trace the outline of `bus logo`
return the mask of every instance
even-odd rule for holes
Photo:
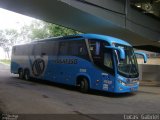
[[[33,74],[36,76],[39,76],[44,72],[45,64],[44,60],[40,59],[36,59],[33,64],[32,67]]]

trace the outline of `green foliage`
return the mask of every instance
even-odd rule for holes
[[[4,30],[0,30],[0,48],[1,46],[6,53],[9,59],[9,53],[11,49],[11,48],[15,43],[18,36],[18,32],[14,29],[8,29]]]
[[[29,28],[30,28],[31,33],[30,36],[30,37],[32,40],[37,39],[41,39],[51,37],[63,36],[75,34],[81,33],[80,32],[70,29],[57,25],[53,24],[40,21],[33,21]]]
[[[38,20],[34,20],[30,25],[25,25],[21,27],[20,31],[13,29],[0,30],[0,45],[6,53],[9,59],[9,52],[11,51],[11,47],[16,44],[22,43],[29,42],[33,40],[42,39],[52,37],[63,36],[75,34],[79,34],[80,32],[57,25],[41,21]]]
[[[39,21],[33,21],[29,28],[30,28],[30,32],[31,30],[30,36],[31,40],[37,39],[41,39],[46,38],[50,36],[49,33],[49,29],[48,31],[47,24],[45,22]]]
[[[29,25],[25,25],[21,27],[20,31],[18,31],[14,29],[12,29],[0,30],[0,46],[4,48],[4,51],[9,51],[9,47],[12,46],[17,43],[29,42],[33,40],[42,39],[50,37],[64,36],[69,35],[75,34],[79,34],[80,32],[57,25],[41,21],[37,20],[35,20]]]
[[[48,25],[48,29],[50,33],[51,36],[63,36],[75,34],[77,34],[81,33],[75,30],[70,29],[57,25],[49,23]]]

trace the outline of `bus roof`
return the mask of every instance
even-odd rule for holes
[[[85,37],[83,38],[94,39],[99,39],[104,40],[110,43],[110,44],[115,43],[121,44],[129,46],[131,46],[129,43],[123,40],[113,37],[105,35],[95,34],[81,34],[81,36]]]
[[[67,39],[65,40],[70,39],[76,39],[74,40],[78,39],[77,40],[80,38],[89,39],[97,39],[106,41],[111,45],[113,44],[111,43],[116,43],[125,45],[130,46],[131,46],[129,43],[123,40],[113,37],[105,35],[95,34],[75,34],[77,35],[72,35],[61,37],[57,37],[49,38],[38,40],[32,42],[30,43],[42,42],[51,41],[58,40],[62,40]]]

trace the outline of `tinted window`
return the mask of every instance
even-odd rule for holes
[[[37,43],[39,44],[35,44],[34,47],[33,54],[36,55],[41,55],[41,51],[42,43]]]
[[[52,52],[53,55],[57,55],[58,53],[59,42],[54,42],[53,45],[53,52],[52,50],[53,54]]]
[[[26,52],[27,50],[25,45],[23,45],[19,46],[14,47],[13,51],[14,49],[14,54],[17,55],[26,55]]]
[[[106,42],[101,40],[95,39],[90,39],[89,42],[89,48],[91,53],[93,57],[93,58],[97,58],[102,56],[104,47],[105,46],[109,45],[110,44]]]
[[[12,50],[12,53],[15,55],[31,55],[32,54],[33,46],[34,45],[21,45],[19,46],[14,46]]]
[[[23,55],[32,55],[33,45],[31,44],[29,45],[27,45],[23,46]]]
[[[93,60],[95,65],[106,71],[111,74],[114,74],[114,71],[113,68],[114,70],[113,63],[112,50],[108,49],[107,49],[104,47],[109,45],[109,43],[108,42],[96,39],[90,39],[89,42],[89,47]]]
[[[113,63],[111,62],[113,62],[111,54],[111,52],[105,52],[104,55],[104,65],[109,68],[113,69]]]
[[[69,46],[68,48],[68,42],[60,42],[59,51],[59,55],[68,55],[68,50]]]
[[[85,41],[81,41],[83,40],[79,41],[70,41],[69,46],[69,54],[75,56],[86,56],[88,54],[86,46]]]
[[[90,40],[89,43],[89,48],[91,52],[91,53],[93,56],[98,55],[100,55],[100,41]]]
[[[43,43],[41,47],[41,52],[46,54],[47,55],[57,55],[58,49],[58,42],[45,42],[47,43]]]
[[[88,53],[86,45],[84,40],[75,40],[73,41],[65,41],[58,43],[60,44],[59,49],[59,55],[65,55],[72,56],[76,56],[87,59],[89,58],[88,55]]]
[[[35,45],[31,44],[27,46],[28,55],[33,55],[33,48],[34,46]]]

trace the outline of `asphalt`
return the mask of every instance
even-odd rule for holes
[[[80,93],[77,89],[71,86],[62,85],[49,82],[45,82],[40,80],[35,80],[27,81],[18,79],[18,76],[10,73],[10,67],[2,64],[0,64],[0,112],[14,114],[39,114],[43,115],[50,114],[60,114],[67,115],[71,114],[80,115],[84,119],[94,119],[99,120],[100,117],[97,118],[96,116],[101,114],[105,115],[106,114],[128,114],[151,113],[160,113],[160,87],[146,86],[140,86],[139,91],[135,93],[125,94],[113,94],[105,92],[91,91],[87,94]],[[78,116],[71,116],[74,118],[80,117]],[[89,116],[90,113],[94,116]],[[66,117],[68,116],[64,116],[64,118]]]

